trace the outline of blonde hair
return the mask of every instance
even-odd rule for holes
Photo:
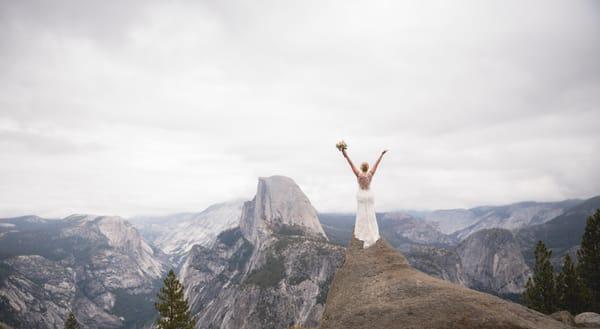
[[[362,171],[362,172],[366,173],[369,169],[369,164],[367,162],[363,162],[360,167]]]

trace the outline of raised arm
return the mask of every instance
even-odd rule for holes
[[[374,175],[382,159],[384,154],[387,153],[387,150],[384,150],[380,155],[379,157],[370,171],[371,171],[371,176],[375,176]]]
[[[347,154],[345,149],[343,149],[342,152],[347,161],[351,167],[352,170],[357,177],[359,174],[359,172],[357,168],[356,168],[351,160]]]

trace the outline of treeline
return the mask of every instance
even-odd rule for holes
[[[585,231],[582,237],[580,248],[577,252],[577,263],[575,264],[569,254],[565,255],[561,271],[556,275],[550,260],[553,251],[547,249],[542,241],[538,242],[535,249],[535,263],[532,277],[528,280],[523,296],[523,300],[528,307],[546,314],[550,314],[560,310],[566,310],[573,314],[577,314],[587,311],[600,313],[600,208],[595,213],[587,219]]]

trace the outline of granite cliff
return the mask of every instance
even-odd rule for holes
[[[212,247],[195,246],[183,265],[180,276],[186,289],[186,296],[191,303],[192,313],[198,317],[198,328],[242,329],[247,328],[286,328],[294,324],[312,327],[316,326],[322,314],[329,285],[337,268],[343,259],[343,247],[329,243],[319,222],[316,212],[302,191],[290,178],[280,176],[259,179],[256,196],[244,204],[239,226],[221,233]]]

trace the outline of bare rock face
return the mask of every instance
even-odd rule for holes
[[[466,277],[462,266],[462,262],[459,256],[455,250],[451,249],[438,248],[429,246],[413,246],[406,255],[409,262],[412,266],[421,271],[438,278],[442,279],[465,286],[470,282]]]
[[[554,313],[553,313],[549,316],[554,319],[563,323],[571,326],[575,326],[576,324],[573,316],[570,312],[566,311],[559,311]]]
[[[314,328],[321,317],[329,285],[336,270],[343,260],[343,247],[332,244],[327,241],[313,207],[297,185],[287,177],[275,176],[259,179],[257,194],[253,200],[245,203],[239,226],[221,233],[214,244],[208,247],[196,245],[182,266],[180,275],[191,310],[198,320],[198,328],[244,329],[265,328],[284,329],[296,324]]]
[[[74,311],[79,321],[87,328],[115,328],[139,326],[155,313],[152,307],[153,291],[164,269],[155,252],[129,223],[118,217],[75,215],[62,220],[24,222],[20,219],[10,220],[14,227],[0,238],[0,248],[3,252],[0,258],[0,315],[4,321],[18,328],[61,328],[70,310]]]
[[[502,295],[511,295],[521,293],[531,273],[530,269],[526,263],[516,240],[510,231],[503,229],[486,229],[473,234],[456,246],[443,248],[430,246],[416,245],[411,246],[406,255],[411,265],[417,269],[431,275],[477,290]]]
[[[519,305],[445,281],[429,276],[411,267],[403,256],[382,239],[369,249],[363,249],[360,240],[353,239],[346,253],[345,262],[337,272],[330,288],[320,328],[327,329],[418,328],[516,328],[548,329],[569,327],[542,314]]]
[[[259,244],[273,232],[285,232],[297,233],[327,239],[318,219],[317,213],[306,196],[292,179],[284,176],[259,177],[256,197],[252,200],[244,204],[240,226],[245,238],[255,245]]]
[[[150,216],[142,217],[144,216],[136,217],[130,220],[145,238],[169,256],[171,261],[175,266],[179,265],[179,261],[197,244],[207,247],[211,245],[216,239],[217,235],[226,230],[239,226],[240,218],[244,201],[242,200],[234,200],[228,202],[215,204],[198,213],[181,213],[156,217]]]
[[[464,276],[467,280],[467,286],[481,290],[493,291],[500,294],[521,293],[531,273],[520,250],[518,243],[510,231],[503,229],[489,229],[476,232],[463,241],[456,249],[461,260]]]
[[[578,327],[591,328],[600,328],[600,314],[595,313],[591,312],[585,312],[577,315],[574,319],[575,323]]]

